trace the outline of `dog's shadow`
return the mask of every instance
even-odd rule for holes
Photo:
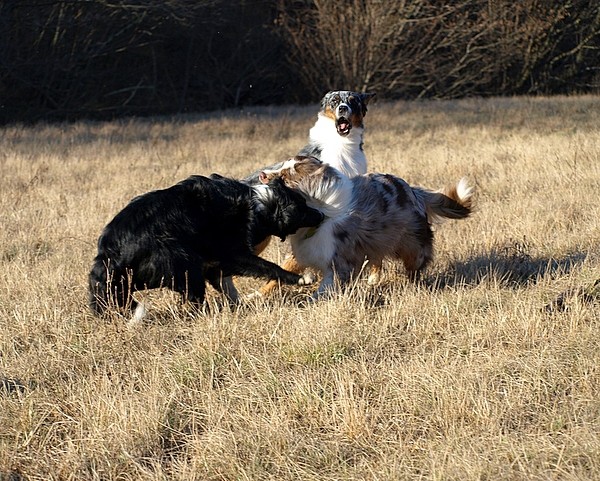
[[[583,263],[587,255],[580,252],[574,252],[558,258],[550,257],[536,257],[528,254],[522,246],[515,244],[514,246],[495,248],[486,253],[471,256],[466,259],[454,262],[445,269],[438,272],[431,272],[423,276],[417,284],[422,288],[432,291],[442,291],[448,289],[460,288],[467,289],[479,286],[500,286],[511,289],[517,289],[535,284],[544,279],[567,275],[575,268]],[[374,286],[366,293],[364,301],[371,307],[384,307],[389,304],[395,281],[388,281],[378,286]],[[547,311],[561,310],[564,304],[561,294],[557,299],[545,307]],[[598,291],[593,299],[600,298],[600,279],[592,287]],[[587,295],[588,289],[581,291]]]
[[[516,242],[493,248],[487,252],[469,256],[465,259],[452,262],[446,268],[439,271],[430,270],[425,273],[418,282],[419,287],[432,291],[442,291],[448,289],[460,288],[467,289],[479,286],[500,286],[504,288],[518,289],[535,284],[544,279],[568,275],[572,270],[583,263],[587,255],[581,252],[573,252],[560,257],[552,257],[534,256],[529,253],[527,244]],[[372,290],[368,298],[374,306],[385,305],[390,291],[385,287],[392,289],[395,282],[390,281]]]
[[[587,255],[580,252],[574,252],[558,258],[532,256],[519,244],[514,245],[500,248],[494,248],[490,252],[473,256],[465,260],[453,262],[445,271],[427,276],[423,281],[432,289],[440,290],[448,288],[473,286],[485,283],[491,283],[508,287],[517,288],[537,283],[541,279],[551,276],[567,275],[577,266],[582,264]]]

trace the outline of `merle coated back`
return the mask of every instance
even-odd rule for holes
[[[268,236],[275,235],[284,238],[300,228],[319,225],[323,217],[321,213],[308,207],[303,197],[284,186],[282,182],[271,182],[267,191],[262,193],[236,180],[214,175],[210,177],[193,176],[169,188],[150,192],[133,199],[104,229],[98,241],[98,252],[89,276],[90,306],[97,313],[102,313],[111,300],[120,307],[136,307],[131,295],[136,290],[166,287],[180,293],[191,302],[201,303],[205,296],[205,279],[220,291],[222,276],[243,275],[279,280],[285,283],[299,283],[300,276],[287,272],[275,264],[254,255],[253,246]]]

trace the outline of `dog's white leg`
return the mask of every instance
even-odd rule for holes
[[[132,329],[136,327],[140,324],[147,313],[147,307],[143,302],[139,302],[137,306],[131,319],[127,323],[126,325],[128,329]]]
[[[380,272],[378,271],[371,271],[367,279],[367,284],[372,286],[375,285],[379,284],[381,277]]]
[[[316,277],[314,273],[310,271],[305,271],[305,273],[301,274],[301,278],[299,280],[298,285],[309,285],[314,283],[316,279]]]
[[[255,291],[244,295],[244,300],[246,301],[250,301],[256,298],[263,298],[264,296],[259,290],[255,290]]]

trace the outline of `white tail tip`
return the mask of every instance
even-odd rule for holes
[[[472,197],[474,189],[468,181],[466,177],[461,178],[456,187],[457,194],[462,201],[468,200]]]

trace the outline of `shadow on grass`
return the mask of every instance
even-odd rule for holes
[[[586,254],[578,252],[571,253],[560,258],[540,257],[531,256],[522,245],[516,244],[511,246],[492,249],[489,253],[477,255],[466,260],[456,262],[445,272],[429,276],[424,282],[434,289],[442,289],[452,287],[475,285],[483,283],[492,283],[516,288],[535,283],[540,279],[548,276],[563,275],[567,274],[575,267],[581,264],[586,259]]]
[[[577,252],[566,255],[560,258],[540,257],[535,257],[528,254],[522,245],[516,244],[506,247],[494,248],[488,253],[479,254],[451,264],[445,271],[427,273],[418,283],[427,290],[434,291],[441,291],[445,289],[474,287],[482,285],[487,286],[498,286],[515,289],[534,284],[546,277],[566,275],[586,259],[586,254]],[[363,302],[370,307],[375,308],[389,305],[394,282],[385,282],[381,285],[371,286],[366,292]],[[553,301],[551,307],[546,309],[556,310],[555,304],[565,305],[559,301]],[[403,268],[400,268],[405,282],[410,283]],[[596,298],[600,299],[600,286],[593,285],[598,292]]]

